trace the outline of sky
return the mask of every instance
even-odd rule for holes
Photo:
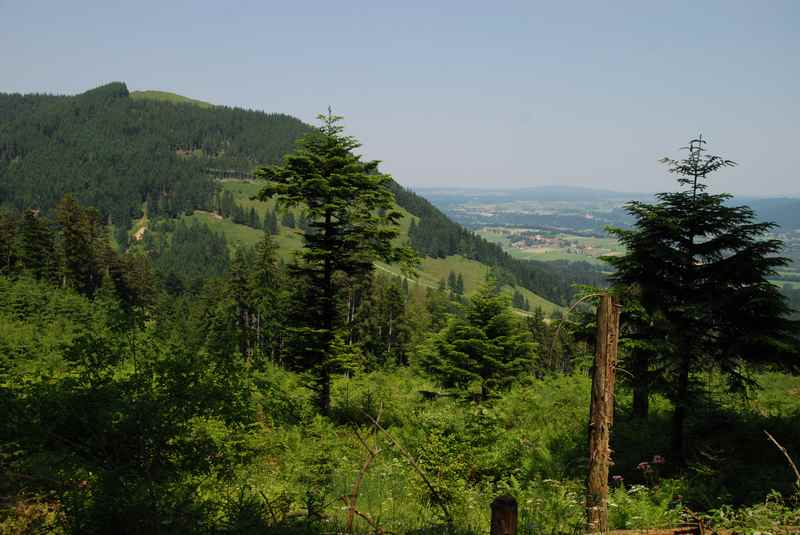
[[[663,156],[680,157],[680,148],[700,131],[709,141],[709,151],[740,163],[711,177],[709,190],[751,195],[800,195],[800,1],[616,1],[556,2],[448,1],[206,2],[152,1],[51,2],[0,0],[0,92],[76,94],[111,81],[125,81],[130,90],[160,89],[223,105],[290,114],[311,123],[329,106],[345,119],[346,132],[359,138],[365,158],[382,160],[382,169],[404,185],[415,187],[521,187],[567,185],[640,192],[675,190],[675,180],[657,160]]]

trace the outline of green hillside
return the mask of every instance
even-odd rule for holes
[[[489,266],[459,255],[452,255],[444,258],[423,257],[416,276],[410,282],[425,288],[438,289],[441,280],[446,280],[450,272],[463,275],[465,295],[470,296],[476,292],[489,272]],[[178,219],[187,224],[198,223],[208,226],[211,230],[224,236],[232,254],[239,246],[252,246],[262,239],[263,230],[236,223],[213,212],[197,210],[190,215],[183,215]],[[231,193],[236,203],[243,207],[248,211],[252,208],[262,219],[268,212],[276,210],[275,201],[264,202],[252,199],[259,191],[261,185],[256,181],[228,179],[220,183],[220,187],[222,191]],[[279,254],[284,261],[291,261],[294,253],[302,247],[302,233],[297,229],[278,224],[279,233],[273,237],[279,246]],[[547,315],[563,308],[520,286],[514,285],[506,287],[509,294],[515,290],[521,291],[528,298],[531,308],[540,307]],[[397,241],[408,241],[408,230],[412,220],[419,220],[400,207],[404,217],[401,222],[401,235]],[[380,263],[376,266],[379,271],[400,277],[404,276],[399,267]],[[137,222],[133,229],[141,229],[141,222]]]
[[[216,190],[214,179],[230,170],[246,174],[257,164],[276,163],[295,146],[296,139],[311,130],[307,124],[285,114],[272,114],[224,107],[175,104],[196,102],[166,93],[149,92],[131,95],[124,83],[114,82],[75,96],[0,94],[0,206],[20,210],[34,208],[49,214],[65,193],[72,193],[82,205],[95,207],[118,228],[118,241],[135,220],[143,216],[143,204],[152,218],[161,215],[171,217],[197,209],[208,209]]]
[[[276,163],[295,148],[296,139],[312,131],[312,127],[286,114],[267,113],[217,106],[162,91],[129,92],[124,82],[114,82],[74,96],[0,94],[0,207],[17,211],[36,209],[51,217],[57,201],[70,192],[81,205],[95,207],[114,230],[114,242],[124,249],[140,229],[140,221],[179,220],[208,223],[230,238],[230,244],[246,243],[258,234],[239,227],[265,218],[269,205],[249,200],[258,191],[258,184],[230,178],[247,178],[258,166]],[[598,267],[583,263],[552,264],[513,258],[498,247],[451,221],[428,201],[395,183],[391,184],[398,203],[408,214],[403,221],[403,233],[420,255],[441,261],[427,263],[437,281],[443,271],[465,272],[468,292],[475,288],[476,264],[493,267],[500,277],[560,305],[568,304],[574,295],[573,283],[603,285],[603,276]],[[289,251],[298,246],[297,237],[281,231],[280,244]],[[227,203],[229,223],[219,223],[209,214]],[[456,257],[475,263],[458,265]]]

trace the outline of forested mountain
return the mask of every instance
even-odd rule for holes
[[[178,104],[150,99],[132,99],[125,83],[112,83],[76,96],[59,96],[0,94],[0,204],[20,209],[41,209],[48,213],[65,193],[73,193],[81,204],[95,207],[119,229],[129,229],[132,220],[141,217],[145,200],[153,215],[174,216],[185,211],[208,206],[215,190],[211,169],[250,171],[256,164],[275,163],[292,148],[297,137],[309,131],[309,126],[290,116],[222,107],[206,108],[189,104]]]
[[[114,225],[116,241],[125,246],[132,222],[147,213],[150,218],[174,216],[214,207],[217,178],[248,176],[257,165],[277,163],[311,127],[291,116],[215,106],[160,92],[130,93],[125,83],[115,82],[75,96],[0,94],[0,206],[18,210],[37,209],[48,215],[65,193],[71,193],[81,205],[96,207],[104,219]],[[581,263],[557,265],[513,259],[499,248],[457,225],[427,201],[395,183],[392,187],[399,205],[418,218],[409,231],[410,242],[423,255],[435,257],[458,255],[498,268],[501,280],[517,283],[554,302],[564,303],[572,297],[572,283],[600,284],[602,275],[596,267]]]

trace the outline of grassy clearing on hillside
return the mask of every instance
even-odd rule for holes
[[[235,201],[247,211],[249,211],[251,207],[255,209],[259,216],[263,218],[267,210],[275,211],[277,202],[273,199],[262,201],[251,199],[256,196],[263,187],[263,183],[257,181],[239,180],[225,180],[220,181],[223,191],[228,191],[232,193]],[[398,209],[403,215],[399,225],[400,236],[396,241],[395,245],[399,245],[408,240],[408,231],[412,220],[418,219],[399,206]],[[298,207],[291,210],[295,216],[299,215],[301,211]],[[286,209],[281,209],[281,212]]]
[[[235,223],[231,220],[222,218],[209,212],[196,211],[190,216],[182,216],[181,220],[189,224],[194,221],[205,224],[215,232],[222,233],[225,237],[232,253],[239,246],[252,246],[258,243],[263,237],[264,231]],[[272,237],[279,247],[279,254],[285,261],[289,261],[295,252],[302,247],[301,235],[294,230],[281,227],[280,234]]]
[[[443,279],[447,281],[449,274],[452,270],[456,275],[461,274],[464,281],[464,291],[465,295],[469,296],[475,293],[483,283],[489,271],[489,267],[479,262],[465,258],[459,255],[453,255],[443,258],[435,258],[427,257],[422,260],[421,266],[421,270],[430,275],[438,282]]]
[[[262,201],[253,199],[262,189],[264,184],[256,181],[238,180],[228,179],[219,181],[223,191],[227,191],[232,194],[236,203],[242,206],[248,212],[251,207],[255,209],[259,216],[263,218],[267,210],[275,211],[277,202],[273,199]],[[295,210],[296,214],[300,211]]]
[[[153,90],[145,90],[141,91],[134,91],[130,92],[129,97],[134,100],[154,100],[174,103],[177,104],[191,104],[203,108],[213,108],[215,105],[206,102],[190,98],[169,92]]]

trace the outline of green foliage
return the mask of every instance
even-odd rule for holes
[[[470,299],[463,318],[453,318],[443,332],[433,338],[421,364],[446,387],[466,391],[474,384],[479,385],[481,398],[485,399],[491,392],[506,387],[525,371],[532,371],[534,344],[519,320],[513,316],[507,298],[499,293],[494,281],[489,279],[482,290]]]

